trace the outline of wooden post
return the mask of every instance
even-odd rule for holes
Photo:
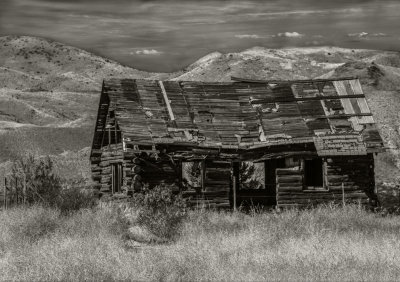
[[[237,193],[239,182],[238,184],[239,178],[239,165],[241,165],[237,162],[233,162],[232,165],[233,171],[232,180],[232,184],[233,202],[233,210],[236,211],[237,209]]]
[[[235,211],[237,210],[236,195],[236,188],[237,184],[236,177],[234,174],[233,179],[233,210]]]
[[[117,124],[115,114],[114,117],[114,130],[115,144],[118,144],[117,135]]]
[[[22,198],[23,204],[24,206],[26,203],[26,176],[24,172],[23,174],[23,191],[22,195],[23,199]]]
[[[111,130],[112,129],[108,128],[108,145],[109,151],[111,148]]]
[[[13,178],[15,179],[15,197],[16,203],[18,206],[18,198],[19,194],[18,187],[18,182],[17,177]]]
[[[345,205],[345,199],[344,188],[344,184],[342,181],[342,200],[343,208]]]
[[[7,207],[7,179],[5,176],[4,183],[4,208],[6,211]]]

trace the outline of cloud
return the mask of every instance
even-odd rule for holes
[[[282,37],[295,38],[299,38],[304,36],[304,34],[301,34],[297,32],[286,32],[282,33],[278,33],[277,36]]]
[[[380,37],[387,37],[388,35],[384,33],[373,33],[371,34],[367,32],[362,32],[358,33],[349,33],[348,36],[351,37],[363,38]]]
[[[134,55],[135,54],[138,55],[159,55],[163,53],[154,49],[142,49],[144,50],[139,50],[135,51]]]
[[[235,35],[236,38],[245,39],[257,39],[262,38],[262,37],[256,34],[242,34],[238,35]]]

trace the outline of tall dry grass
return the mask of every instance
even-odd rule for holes
[[[400,279],[400,217],[392,216],[382,217],[355,206],[340,207],[328,206],[304,211],[290,210],[279,213],[253,213],[249,214],[208,211],[191,212],[184,224],[177,242],[160,245],[150,245],[134,248],[128,246],[125,234],[128,225],[122,213],[113,208],[100,208],[92,210],[82,210],[70,216],[61,216],[58,211],[39,207],[21,208],[0,212],[0,279],[5,280],[108,280],[181,280],[185,281],[202,280],[290,280],[294,281],[305,280],[352,280],[391,281]]]

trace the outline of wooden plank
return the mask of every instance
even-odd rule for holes
[[[159,81],[159,85],[161,89],[165,103],[167,107],[169,115],[171,120],[174,121],[175,119],[174,114],[171,107],[167,94],[162,81]]]
[[[365,98],[357,98],[357,103],[360,109],[361,113],[371,113],[371,112]],[[351,80],[349,81],[354,94],[363,94],[363,93],[359,80]],[[375,123],[374,119],[372,117],[364,117],[359,119],[359,123],[362,124],[368,124]]]

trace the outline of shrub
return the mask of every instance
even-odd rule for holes
[[[32,155],[28,155],[14,162],[11,170],[11,174],[8,178],[8,186],[10,190],[10,195],[12,199],[18,203],[23,201],[28,204],[32,204],[39,203],[45,205],[52,205],[60,193],[62,188],[60,179],[53,171],[53,161],[48,157],[41,157]]]
[[[96,204],[96,200],[93,194],[91,189],[82,181],[78,181],[70,183],[64,183],[63,188],[57,197],[52,205],[59,209],[62,214],[69,214],[78,210],[88,208],[93,208]]]
[[[143,194],[134,194],[134,202],[138,209],[137,223],[145,227],[155,235],[161,237],[161,238],[172,239],[177,235],[180,227],[187,214],[187,204],[180,194],[173,194],[173,186],[163,185],[159,185],[152,189],[145,188]]]
[[[86,181],[82,179],[72,182],[63,182],[59,176],[54,173],[54,166],[51,157],[44,157],[29,155],[14,162],[11,170],[11,174],[8,178],[7,185],[10,191],[9,195],[12,202],[16,203],[37,204],[56,208],[65,214],[84,208],[91,208],[96,204],[91,187],[84,182]]]

